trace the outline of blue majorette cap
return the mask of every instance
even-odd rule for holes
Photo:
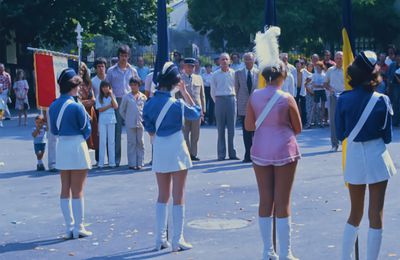
[[[61,73],[57,81],[58,84],[61,85],[71,79],[75,76],[77,75],[74,69],[70,68],[65,68]]]

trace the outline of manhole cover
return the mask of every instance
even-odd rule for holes
[[[212,218],[209,218],[205,219],[199,219],[188,222],[188,226],[194,228],[198,229],[213,230],[219,230],[238,229],[243,228],[249,226],[251,222],[247,220],[241,219],[226,219]]]

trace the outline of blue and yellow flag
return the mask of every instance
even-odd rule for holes
[[[344,75],[345,89],[350,91],[351,87],[349,84],[349,81],[347,73],[347,69],[350,64],[354,61],[354,43],[352,31],[352,5],[351,0],[343,0],[343,26],[342,30],[343,44],[343,67]],[[344,171],[346,161],[346,153],[347,139],[344,139],[342,146],[342,167]]]
[[[271,26],[275,26],[277,25],[276,6],[276,0],[265,0],[265,6],[264,21],[264,25],[263,29],[264,31],[265,27]],[[260,72],[259,77],[258,84],[258,88],[265,88],[266,86],[266,82]]]
[[[158,73],[162,71],[163,66],[169,59],[168,52],[169,54],[168,47],[168,42],[167,19],[167,11],[166,0],[158,0],[157,5],[157,52],[155,65],[154,68],[153,81],[157,86],[157,79]]]

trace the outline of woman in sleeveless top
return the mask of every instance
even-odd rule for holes
[[[56,151],[56,168],[60,170],[61,182],[60,206],[65,220],[66,228],[66,239],[90,236],[92,233],[84,228],[84,209],[83,190],[88,171],[91,167],[91,163],[87,145],[85,140],[89,137],[91,132],[90,119],[82,104],[75,102],[74,97],[77,96],[79,87],[83,80],[77,75],[73,69],[68,68],[63,71],[58,79],[58,83],[60,87],[60,97],[55,100],[51,105],[49,110],[50,122],[50,129],[53,135],[59,135]]]
[[[344,179],[348,183],[351,205],[351,211],[344,230],[342,250],[342,260],[352,260],[354,244],[357,238],[359,226],[364,212],[364,198],[367,185],[369,190],[369,227],[367,243],[367,260],[374,260],[378,259],[382,237],[382,220],[384,201],[388,179],[397,172],[385,144],[390,143],[392,138],[392,117],[393,113],[388,96],[376,93],[375,88],[381,81],[377,64],[377,57],[375,53],[370,51],[360,53],[346,71],[351,79],[349,83],[353,88],[353,90],[343,92],[339,98],[336,110],[336,132],[340,141],[347,139],[347,147],[344,170]]]
[[[190,155],[183,136],[182,130],[184,119],[191,120],[198,120],[201,115],[201,108],[196,105],[186,90],[185,85],[181,80],[178,68],[173,63],[169,62],[164,65],[163,69],[158,78],[158,91],[156,91],[154,97],[145,104],[143,113],[144,125],[145,129],[152,136],[153,142],[153,160],[152,167],[156,175],[158,187],[158,198],[156,206],[156,250],[167,249],[170,245],[167,239],[167,208],[171,190],[171,183],[172,181],[173,207],[173,227],[172,250],[177,251],[191,249],[192,245],[186,242],[183,237],[184,217],[185,212],[184,203],[184,191],[188,169],[192,166]],[[171,92],[177,85],[185,101],[172,98]]]
[[[300,115],[294,98],[289,94],[281,91],[281,87],[284,81],[286,73],[286,67],[282,62],[276,67],[267,67],[262,71],[262,75],[266,81],[267,87],[263,89],[255,91],[250,98],[245,121],[246,130],[251,131],[255,131],[254,136],[253,145],[251,149],[251,157],[258,185],[260,201],[259,206],[259,225],[264,245],[264,250],[263,259],[267,260],[272,259],[278,259],[278,256],[275,251],[272,244],[272,233],[273,211],[275,209],[278,238],[280,247],[279,253],[279,259],[285,259],[293,260],[296,259],[291,252],[291,238],[290,240],[291,226],[290,197],[292,186],[294,180],[297,162],[300,158],[299,148],[296,139],[296,135],[300,133],[302,128]],[[270,106],[269,112],[265,117],[265,112]]]

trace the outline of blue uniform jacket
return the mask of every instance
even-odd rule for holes
[[[156,133],[156,121],[163,107],[171,97],[171,93],[162,91],[156,91],[154,96],[145,104],[143,112],[144,127],[146,131],[152,134]],[[179,99],[174,102],[174,103],[169,109],[156,134],[159,136],[168,136],[182,130],[183,123],[182,120],[182,110],[181,105],[183,101]],[[201,108],[197,106],[190,107],[184,103],[184,115],[185,119],[190,120],[198,120],[201,115]]]
[[[359,119],[373,93],[368,91],[361,87],[357,87],[352,90],[343,92],[338,99],[335,116],[336,130],[337,138],[342,141],[349,136]],[[382,138],[385,144],[391,143],[392,137],[392,119],[393,111],[388,97],[384,96],[379,99],[361,130],[354,140],[356,142],[363,142],[375,139]]]
[[[90,118],[85,109],[83,105],[76,102],[75,101],[72,96],[64,94],[62,95],[52,103],[49,109],[50,123],[51,123],[50,128],[52,134],[60,136],[67,136],[82,135],[86,139],[88,139],[91,133]],[[56,124],[58,116],[62,106],[69,99],[74,102],[66,107],[63,117],[61,121],[60,129],[57,129]]]

